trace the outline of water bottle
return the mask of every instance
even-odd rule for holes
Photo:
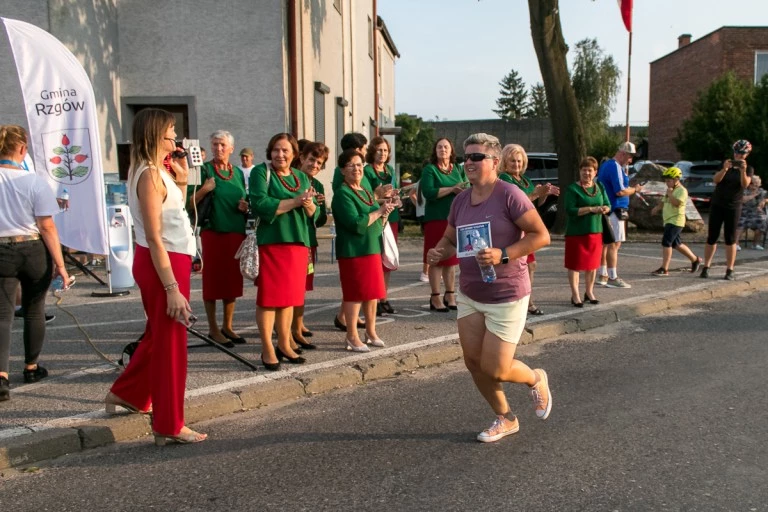
[[[470,234],[472,248],[476,253],[484,249],[488,248],[488,244],[484,238],[480,234],[479,230],[475,230]],[[483,282],[487,283],[491,283],[495,281],[497,276],[493,265],[483,265],[479,263],[480,271]]]
[[[64,283],[63,278],[59,275],[52,281],[50,287],[52,291],[61,291],[64,287]]]
[[[67,188],[64,188],[61,193],[59,199],[62,200],[63,204],[64,205],[60,206],[60,211],[66,211],[68,208],[67,202],[69,201],[70,196]]]

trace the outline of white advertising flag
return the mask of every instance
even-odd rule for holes
[[[80,62],[61,42],[45,30],[25,22],[1,17],[5,25],[13,52],[23,95],[36,173],[47,180],[59,198],[66,191],[69,195],[69,209],[54,217],[62,244],[72,249],[95,254],[107,254],[109,249],[107,237],[105,196],[99,131],[95,99],[91,83]]]

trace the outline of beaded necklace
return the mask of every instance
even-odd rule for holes
[[[219,178],[225,181],[231,180],[234,175],[233,169],[230,163],[223,164],[219,164],[214,161],[212,163],[214,171]],[[225,177],[220,171],[220,169],[226,169],[229,173],[229,175]]]
[[[296,185],[291,187],[284,178],[277,172],[275,172],[278,178],[281,183],[287,190],[291,192],[295,192],[299,190],[300,186],[300,182],[298,177],[294,174],[292,169],[289,167],[289,174],[294,178]]]
[[[374,172],[378,179],[385,183],[389,183],[391,179],[391,177],[387,170],[386,165],[387,164],[384,164],[383,169],[384,170],[380,173],[372,163],[371,167],[373,168]]]
[[[583,190],[588,197],[594,197],[598,194],[599,189],[597,184],[593,184],[593,191],[591,194],[584,185],[580,182],[580,185]]]
[[[435,164],[435,166],[441,173],[445,175],[449,175],[452,173],[453,169],[453,164],[450,164],[450,162],[447,170],[445,170],[441,169],[439,165]]]
[[[362,197],[362,196],[358,191],[347,184],[347,185],[364,204],[368,206],[372,206],[374,201],[373,197],[367,189],[363,188],[361,189],[366,193],[366,198]]]

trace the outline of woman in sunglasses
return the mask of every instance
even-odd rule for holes
[[[540,369],[534,370],[515,358],[516,347],[524,327],[531,288],[525,262],[527,255],[549,244],[549,234],[534,206],[520,189],[498,179],[498,169],[501,153],[501,145],[496,137],[482,133],[470,135],[464,143],[466,161],[465,171],[472,187],[458,195],[452,205],[444,234],[435,247],[428,252],[428,263],[433,264],[458,254],[460,263],[460,292],[458,296],[458,331],[465,362],[478,389],[496,414],[494,423],[476,437],[480,442],[492,442],[519,431],[519,421],[511,411],[502,387],[502,382],[523,383],[530,387],[537,417],[545,420],[549,415],[552,403],[546,372]],[[484,238],[488,248],[475,250],[465,245],[467,236],[473,239]],[[494,279],[483,278],[488,271],[480,267],[493,267]]]
[[[499,170],[499,177],[503,180],[516,186],[522,190],[532,202],[542,204],[549,195],[559,196],[560,188],[549,183],[535,185],[524,176],[528,163],[528,157],[523,147],[516,144],[508,144],[503,148]],[[527,256],[528,272],[532,287],[534,280],[534,275],[537,265],[534,253],[532,253]],[[531,299],[528,309],[528,313],[534,315],[543,315],[543,311],[535,305]]]
[[[435,247],[445,231],[448,217],[453,200],[468,185],[462,166],[457,164],[453,143],[448,138],[440,138],[434,144],[429,164],[422,170],[420,183],[421,191],[425,199],[423,263],[427,263],[427,255],[429,250]],[[430,265],[428,273],[431,291],[430,310],[441,312],[457,309],[455,297],[455,269],[459,262],[455,255]],[[445,287],[445,293],[441,302],[439,296],[441,276]]]

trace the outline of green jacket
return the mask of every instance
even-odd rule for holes
[[[280,243],[299,243],[310,247],[309,220],[302,207],[295,208],[278,216],[277,211],[280,201],[297,197],[309,189],[311,185],[309,177],[299,170],[292,169],[292,174],[282,178],[290,187],[295,187],[298,181],[298,190],[291,191],[281,182],[280,177],[272,170],[269,181],[267,185],[267,172],[266,163],[258,165],[251,171],[249,187],[249,196],[251,209],[255,217],[259,219],[259,224],[257,230],[258,245],[264,245]]]

